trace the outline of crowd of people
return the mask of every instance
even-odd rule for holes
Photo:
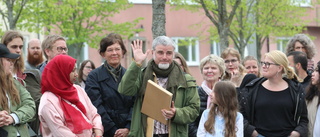
[[[320,127],[320,61],[314,64],[315,46],[311,39],[305,34],[297,34],[288,42],[286,52],[275,50],[264,54],[259,62],[254,56],[247,56],[242,59],[238,51],[234,48],[228,47],[219,56],[211,54],[200,60],[199,70],[203,80],[198,86],[189,69],[185,58],[175,50],[176,44],[172,39],[166,36],[158,36],[152,42],[152,49],[143,50],[143,42],[139,40],[134,40],[131,45],[133,61],[127,69],[120,62],[128,51],[120,35],[115,33],[110,33],[101,39],[98,52],[104,60],[103,64],[96,67],[92,60],[83,60],[77,69],[77,60],[68,55],[68,48],[65,37],[57,35],[48,35],[42,42],[38,39],[31,39],[28,43],[26,60],[23,56],[24,39],[20,32],[9,30],[1,37],[0,53],[0,137],[41,137],[69,136],[90,137],[187,137],[320,137]],[[144,103],[149,103],[144,100],[149,79],[173,94],[171,104],[169,108],[156,111],[166,119],[166,123],[141,112]],[[151,53],[152,59],[147,59]]]

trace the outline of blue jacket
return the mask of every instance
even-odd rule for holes
[[[101,115],[102,121],[104,128],[104,136],[113,136],[116,130],[120,128],[126,128],[130,129],[133,101],[134,101],[132,96],[128,96],[122,95],[118,92],[118,86],[120,81],[126,70],[125,68],[121,67],[120,79],[117,83],[112,75],[107,69],[104,65],[103,65],[98,68],[91,71],[87,78],[86,83],[85,90],[87,93],[93,104],[97,109],[99,114]]]

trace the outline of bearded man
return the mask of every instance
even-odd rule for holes
[[[41,43],[39,39],[31,39],[28,44],[28,52],[27,59],[25,63],[25,68],[28,69],[36,69],[36,65],[37,66],[40,64],[44,61],[43,54],[41,47]]]

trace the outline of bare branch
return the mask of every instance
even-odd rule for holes
[[[200,0],[200,4],[201,4],[204,10],[206,15],[215,26],[218,26],[218,21],[213,18],[213,17],[209,12],[209,11],[206,6],[203,0]]]

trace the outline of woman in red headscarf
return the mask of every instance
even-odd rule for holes
[[[58,55],[52,60],[48,63],[44,70],[42,74],[41,90],[43,94],[40,101],[39,110],[39,118],[41,122],[41,129],[42,135],[47,137],[54,136],[79,136],[88,137],[93,135],[98,136],[103,136],[103,128],[100,115],[97,113],[97,109],[93,106],[85,91],[80,87],[72,83],[77,79],[76,65],[75,67],[76,60],[71,57],[67,55]]]

